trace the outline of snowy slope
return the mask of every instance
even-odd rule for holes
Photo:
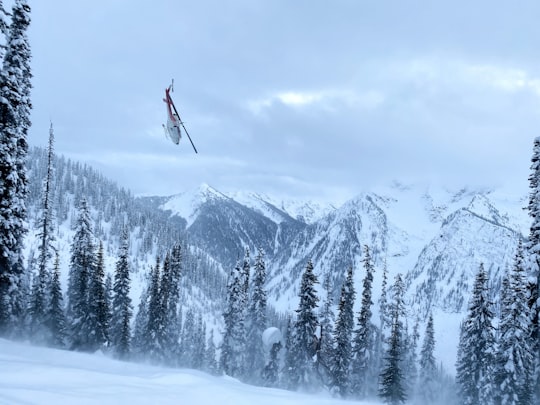
[[[165,404],[213,405],[217,403],[224,405],[287,405],[376,404],[373,402],[340,401],[325,394],[310,395],[247,385],[228,377],[217,377],[191,370],[182,370],[116,361],[101,354],[86,354],[36,347],[0,339],[0,404],[19,405],[73,404],[82,405],[97,404],[101,405],[125,403],[132,405]]]
[[[278,223],[289,217],[293,218],[307,224],[313,224],[330,213],[336,210],[337,203],[309,200],[302,200],[283,197],[270,196],[266,194],[254,193],[242,191],[235,191],[233,192],[225,192],[228,196],[243,205],[257,211]]]
[[[201,206],[210,201],[223,200],[227,200],[228,197],[207,184],[203,183],[198,188],[186,191],[167,198],[165,202],[158,207],[161,209],[167,211],[171,211],[171,215],[177,215],[187,220],[187,227],[191,226],[196,219],[200,211]]]

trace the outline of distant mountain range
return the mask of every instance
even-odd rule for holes
[[[245,248],[249,247],[254,255],[257,248],[265,249],[267,263],[269,299],[279,311],[296,310],[299,280],[308,259],[312,260],[320,282],[327,273],[333,283],[333,291],[336,298],[348,267],[353,265],[356,276],[356,292],[360,295],[363,276],[362,246],[369,245],[375,262],[374,301],[379,297],[383,268],[388,270],[390,285],[396,273],[405,275],[410,322],[418,317],[422,322],[430,310],[435,313],[441,339],[440,351],[446,363],[451,366],[457,340],[459,322],[464,316],[475,273],[481,263],[490,271],[493,295],[498,294],[501,273],[512,263],[518,239],[527,234],[530,221],[524,208],[527,204],[526,189],[523,196],[507,195],[501,190],[463,188],[456,190],[418,184],[406,185],[395,182],[390,186],[362,193],[339,206],[315,201],[285,200],[255,193],[219,191],[208,185],[167,197],[135,197],[86,166],[59,158],[57,164],[61,166],[58,190],[64,201],[60,204],[62,231],[58,234],[67,257],[70,236],[69,225],[73,220],[78,197],[86,195],[93,209],[98,237],[107,241],[109,263],[113,263],[119,232],[118,215],[130,226],[135,264],[143,275],[154,262],[154,256],[167,249],[176,240],[181,239],[189,246],[193,256],[204,258],[206,268],[224,279],[226,273],[244,254]],[[30,205],[30,215],[35,215],[41,179],[42,150],[35,148],[30,179],[33,184]],[[201,297],[190,296],[189,300],[219,319],[221,294],[207,292],[202,300],[213,301],[212,305],[200,304]],[[33,246],[33,232],[28,235],[28,245]],[[141,283],[145,276],[139,276],[134,282]],[[140,285],[133,290],[140,292]]]

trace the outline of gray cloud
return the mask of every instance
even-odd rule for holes
[[[444,182],[476,184],[526,183],[533,139],[539,132],[540,70],[535,47],[540,28],[534,19],[540,7],[535,1],[520,3],[520,8],[501,2],[430,2],[284,1],[261,2],[252,0],[183,2],[161,0],[152,3],[136,1],[55,1],[34,3],[31,36],[34,57],[33,124],[29,142],[45,146],[50,118],[55,123],[57,152],[96,164],[104,173],[140,194],[173,194],[206,181],[218,188],[235,188],[298,195],[344,198],[368,187],[395,179],[431,178]],[[176,92],[172,95],[201,154],[195,155],[186,141],[177,147],[165,139],[161,125],[166,116],[161,94],[174,76]]]

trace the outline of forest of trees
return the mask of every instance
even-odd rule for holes
[[[0,33],[5,39],[0,48],[0,337],[24,338],[40,345],[87,352],[101,351],[119,359],[199,369],[214,374],[226,374],[251,384],[314,392],[325,390],[340,398],[379,398],[389,404],[413,403],[422,405],[445,403],[500,405],[530,405],[540,403],[540,333],[539,329],[540,243],[540,137],[534,141],[528,210],[532,219],[529,237],[518,244],[513,267],[506,270],[497,304],[490,299],[488,273],[479,265],[466,316],[461,326],[455,381],[439,364],[435,356],[435,330],[434,315],[412,322],[405,298],[406,290],[402,275],[398,273],[390,286],[383,268],[380,299],[374,303],[374,266],[369,246],[364,246],[362,270],[348,267],[336,306],[333,301],[331,279],[327,274],[321,289],[312,261],[308,259],[299,284],[297,309],[291,313],[278,313],[268,304],[265,252],[260,248],[245,250],[226,276],[183,238],[180,226],[164,214],[150,214],[124,190],[119,191],[90,168],[54,156],[54,131],[51,123],[47,150],[33,150],[32,178],[43,180],[39,187],[29,182],[27,133],[30,125],[31,91],[30,48],[26,34],[30,21],[30,8],[25,0],[15,0],[10,14],[0,5]],[[62,289],[59,251],[56,241],[59,226],[70,218],[73,235],[70,245],[67,289]],[[151,256],[154,260],[138,303],[131,300],[132,275],[139,274],[138,263]],[[23,239],[30,227],[36,233],[37,249],[33,258],[23,258]],[[118,245],[114,269],[107,269],[104,252]],[[211,311],[187,297],[187,290],[214,303]],[[280,328],[281,339],[263,342],[262,338],[271,326]],[[355,273],[361,271],[362,282],[356,306]],[[34,224],[27,223],[29,208],[37,220]],[[99,227],[103,220],[110,225],[110,232]],[[426,325],[421,337],[419,323]],[[115,237],[117,244],[105,238]],[[216,323],[215,311],[221,316]]]

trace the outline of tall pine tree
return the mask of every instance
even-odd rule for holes
[[[98,349],[107,347],[109,342],[109,324],[110,324],[105,285],[105,270],[103,244],[100,240],[96,260],[96,264],[93,268],[89,278],[87,311],[85,315],[85,320],[88,342],[88,349],[93,351]]]
[[[498,389],[496,393],[502,405],[527,405],[532,404],[532,394],[531,383],[534,369],[533,354],[529,337],[531,313],[527,301],[527,287],[522,248],[520,242],[516,255],[513,268],[507,278],[507,284],[504,292],[501,296],[501,317],[499,325],[499,338],[496,359],[496,385]]]
[[[112,306],[114,309],[111,324],[111,344],[114,354],[121,359],[125,359],[129,356],[131,348],[131,338],[130,323],[133,311],[130,295],[130,275],[128,258],[129,250],[129,242],[127,229],[124,229],[122,233],[121,244],[116,265],[113,288],[113,301]]]
[[[165,340],[164,335],[165,335],[164,322],[163,318],[164,314],[162,306],[163,302],[160,295],[161,277],[160,258],[157,257],[155,266],[152,271],[149,287],[148,304],[148,313],[147,322],[145,326],[145,339],[144,343],[146,355],[151,361],[159,363],[163,362],[165,354],[163,344]]]
[[[403,368],[403,336],[404,328],[402,320],[404,316],[404,303],[403,299],[404,291],[404,285],[401,274],[397,274],[393,287],[393,300],[390,311],[391,319],[391,328],[387,351],[384,357],[384,366],[380,376],[379,395],[387,404],[397,405],[405,402],[406,398],[405,378]]]
[[[0,77],[0,176],[1,180],[0,185],[0,334],[20,334],[22,329],[21,320],[24,314],[24,300],[21,284],[24,270],[22,252],[23,238],[27,230],[25,223],[26,219],[26,211],[25,200],[27,193],[26,159],[28,150],[27,133],[30,126],[29,118],[31,106],[30,98],[31,80],[30,60],[31,56],[27,33],[30,22],[30,8],[26,0],[15,0],[12,11],[12,20],[8,30],[5,52]]]
[[[257,381],[260,379],[263,368],[265,364],[265,355],[262,343],[262,334],[266,328],[267,324],[267,296],[265,288],[266,280],[266,265],[264,259],[264,251],[259,247],[253,269],[252,285],[249,306],[249,318],[247,336],[247,375],[251,376],[250,380]]]
[[[364,257],[363,261],[364,265],[365,275],[363,282],[363,286],[361,306],[357,321],[357,326],[354,331],[352,371],[353,375],[352,388],[354,395],[360,398],[364,398],[375,390],[376,379],[376,374],[372,367],[374,359],[374,329],[371,322],[372,314],[372,286],[374,274],[374,268],[369,248],[366,244],[364,247]]]
[[[529,305],[532,312],[530,326],[531,333],[532,350],[534,354],[534,363],[535,367],[532,378],[531,385],[533,386],[534,398],[536,403],[540,402],[540,137],[537,137],[534,141],[531,171],[529,178],[530,188],[528,211],[532,221],[530,229],[529,240],[526,246],[528,253],[528,267],[530,272],[531,280],[529,284]]]
[[[290,366],[292,366],[289,376],[291,384],[294,388],[313,389],[317,387],[319,383],[319,379],[315,369],[315,363],[314,358],[318,350],[318,338],[316,334],[319,323],[316,314],[317,303],[319,299],[316,292],[315,286],[318,282],[317,278],[313,271],[313,263],[309,260],[302,276],[299,293],[300,300],[298,309],[296,310],[297,316],[292,329],[291,345],[290,350]]]
[[[225,374],[235,377],[240,378],[244,376],[245,356],[246,343],[245,320],[246,295],[245,272],[238,261],[229,276],[227,286],[227,306],[223,315],[225,327],[221,349],[221,356],[220,358],[221,368]]]
[[[91,350],[94,346],[89,335],[91,327],[88,323],[89,303],[89,289],[96,265],[95,248],[91,224],[90,211],[86,201],[83,199],[80,204],[74,237],[71,248],[67,297],[67,313],[70,326],[70,333],[71,347],[76,350]]]
[[[49,343],[53,346],[60,348],[65,347],[67,339],[67,327],[64,309],[64,303],[60,280],[60,274],[59,255],[56,251],[52,279],[50,285],[50,295],[49,318],[48,320],[49,324],[49,329],[51,333],[51,340]]]
[[[334,361],[334,326],[336,321],[333,306],[334,302],[333,297],[333,287],[330,272],[327,272],[324,277],[322,286],[326,295],[321,307],[321,311],[319,315],[321,331],[319,361],[324,368],[329,370],[332,368]]]
[[[54,186],[53,181],[54,169],[53,165],[54,153],[53,147],[54,143],[54,133],[52,123],[51,124],[49,134],[49,140],[48,144],[46,174],[43,182],[40,211],[37,226],[37,236],[39,243],[38,248],[37,271],[37,275],[34,279],[34,283],[30,309],[31,318],[31,331],[34,339],[40,335],[45,337],[52,332],[48,329],[48,325],[47,321],[50,316],[48,312],[50,295],[48,295],[49,287],[51,280],[51,274],[49,266],[54,253],[53,243],[55,239],[54,234],[54,215],[53,208],[54,194],[53,195]]]
[[[342,287],[338,310],[338,315],[335,328],[335,338],[336,346],[334,352],[334,361],[332,369],[332,375],[333,379],[332,384],[334,390],[338,392],[341,397],[349,397],[351,386],[350,369],[352,354],[352,334],[354,326],[354,314],[353,310],[355,298],[353,271],[352,265],[348,270],[346,279]]]
[[[440,402],[439,389],[437,381],[437,376],[438,372],[434,354],[435,343],[434,330],[433,315],[430,313],[426,329],[420,355],[420,362],[419,380],[417,392],[418,400],[421,405],[430,405]]]
[[[473,405],[486,403],[494,394],[492,382],[495,346],[492,305],[489,299],[488,288],[488,276],[482,263],[476,277],[466,319],[461,330],[458,352],[459,354],[456,366],[456,379],[463,405]]]

